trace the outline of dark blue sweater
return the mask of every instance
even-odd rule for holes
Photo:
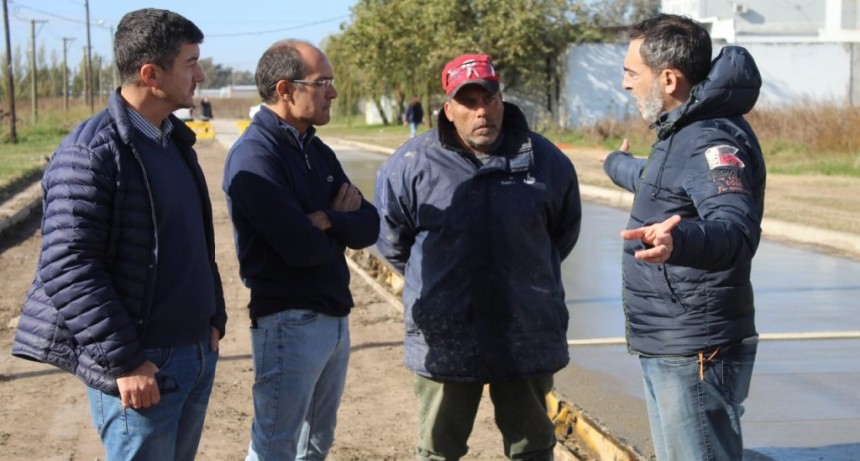
[[[147,347],[166,347],[193,344],[208,338],[210,331],[208,319],[215,314],[215,293],[206,250],[206,237],[204,227],[203,198],[195,184],[193,174],[175,143],[171,143],[165,148],[140,133],[136,145],[146,170],[155,204],[154,211],[156,215],[158,248],[157,269],[158,274],[147,334],[142,343]]]
[[[307,309],[333,316],[346,316],[354,304],[349,289],[349,273],[344,254],[345,247],[357,249],[372,245],[376,240],[379,230],[379,218],[375,207],[364,199],[359,210],[352,212],[338,212],[330,209],[329,205],[341,186],[349,181],[333,151],[314,135],[314,128],[309,128],[302,146],[272,111],[263,106],[243,135],[232,148],[226,162],[223,186],[234,227],[234,236],[243,282],[251,289],[250,314],[251,319],[289,309]],[[332,222],[332,228],[325,233],[313,225],[307,214],[323,209]]]

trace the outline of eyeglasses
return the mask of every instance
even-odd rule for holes
[[[312,80],[288,80],[294,83],[302,84],[311,86],[316,87],[328,88],[333,86],[335,82],[334,78],[322,78],[324,79]]]
[[[486,61],[469,60],[464,62],[459,66],[451,69],[447,72],[447,79],[446,86],[453,82],[457,82],[461,80],[466,80],[474,78],[479,79],[496,76],[496,72],[491,62]]]

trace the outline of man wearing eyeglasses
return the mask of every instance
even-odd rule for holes
[[[415,374],[414,389],[419,402],[418,460],[457,460],[467,453],[467,445],[483,390],[487,384],[507,457],[522,460],[551,460],[556,441],[552,422],[548,419],[545,397],[552,387],[554,373],[568,364],[567,330],[568,318],[559,265],[577,243],[582,217],[577,177],[572,163],[551,142],[530,130],[520,109],[502,100],[497,72],[488,55],[465,54],[446,64],[441,76],[446,99],[435,130],[426,132],[402,145],[379,169],[375,195],[382,220],[378,249],[405,277],[405,363]]]
[[[350,344],[347,316],[353,306],[344,251],[346,247],[357,249],[373,245],[380,229],[377,211],[348,180],[333,151],[315,136],[315,126],[329,123],[331,102],[336,96],[332,66],[320,50],[304,41],[290,40],[274,43],[259,60],[255,75],[258,91],[264,102],[247,130],[230,151],[226,164],[223,186],[234,228],[234,235],[242,279],[251,292],[249,308],[255,378],[253,389],[254,418],[247,460],[324,459],[333,442],[337,410],[342,394],[349,356]]]

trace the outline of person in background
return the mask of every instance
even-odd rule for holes
[[[636,194],[627,227],[623,233],[623,293],[628,349],[640,358],[654,449],[659,461],[740,460],[743,455],[741,423],[742,405],[748,394],[757,347],[751,266],[761,236],[766,170],[757,137],[742,115],[752,110],[760,91],[761,77],[752,57],[743,47],[725,46],[713,61],[710,34],[699,24],[685,17],[662,14],[634,25],[630,30],[630,43],[624,63],[623,87],[634,95],[643,118],[656,129],[656,139],[648,159],[632,157],[626,139],[619,150],[605,157],[604,170],[614,183]]]
[[[424,114],[422,105],[417,95],[415,95],[407,108],[405,116],[405,121],[408,125],[410,129],[410,138],[414,138],[416,136],[418,127],[423,123],[423,116]]]
[[[315,135],[315,127],[329,123],[332,100],[337,97],[333,69],[324,53],[305,41],[287,40],[275,43],[259,58],[255,78],[263,105],[227,156],[223,185],[233,226],[242,279],[251,292],[249,308],[255,381],[253,387],[254,417],[247,461],[266,460],[324,459],[334,440],[337,412],[345,382],[350,350],[348,315],[354,303],[349,289],[350,276],[344,253],[346,247],[357,249],[373,245],[379,233],[378,212],[349,180],[332,150]]]
[[[569,318],[559,265],[577,243],[581,222],[581,205],[577,178],[572,162],[547,139],[529,130],[524,114],[514,105],[502,101],[498,76],[489,55],[464,54],[449,62],[440,74],[446,99],[436,127],[403,144],[378,170],[375,199],[381,215],[381,232],[376,248],[404,277],[405,365],[415,373],[414,388],[419,403],[419,428],[417,454],[419,460],[458,460],[468,452],[468,442],[483,390],[488,385],[497,424],[503,436],[505,456],[519,460],[551,460],[556,442],[554,426],[548,416],[545,396],[553,386],[553,374],[568,363],[567,327]]]
[[[109,99],[107,109],[80,124],[60,145],[48,164],[43,180],[42,249],[33,284],[28,292],[12,350],[15,356],[51,364],[73,373],[85,382],[94,423],[110,460],[192,460],[196,455],[215,375],[220,340],[224,335],[227,317],[215,255],[212,212],[206,183],[194,151],[195,134],[171,113],[176,109],[191,107],[195,89],[205,78],[198,61],[203,34],[190,20],[167,10],[143,9],[127,13],[118,24],[114,42],[116,61],[123,84]]]
[[[208,97],[203,97],[200,102],[201,110],[201,120],[207,121],[213,118],[213,115],[211,103]]]

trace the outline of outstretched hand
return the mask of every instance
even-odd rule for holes
[[[629,153],[629,142],[627,138],[624,138],[621,145],[618,150],[618,151],[627,153],[628,151]],[[604,153],[597,159],[603,164],[610,153]]]
[[[643,250],[636,251],[634,256],[637,260],[641,260],[653,264],[661,264],[667,261],[671,257],[674,247],[671,231],[682,221],[680,215],[674,215],[662,222],[634,229],[621,231],[621,237],[627,240],[633,240],[638,239],[651,248]]]

